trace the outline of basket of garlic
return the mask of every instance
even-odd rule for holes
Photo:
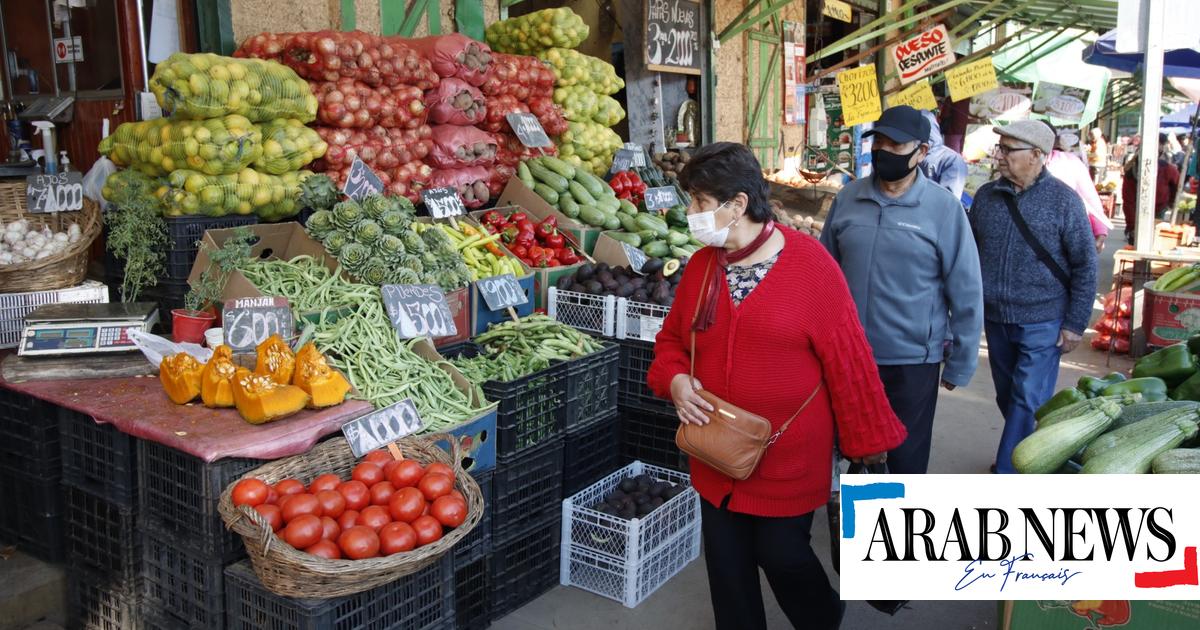
[[[75,286],[84,281],[90,256],[90,246],[102,229],[99,206],[85,197],[83,210],[78,212],[32,214],[25,211],[24,192],[20,195],[4,195],[10,201],[0,208],[0,293],[51,290]],[[20,199],[19,207],[14,207],[11,201],[15,198]]]

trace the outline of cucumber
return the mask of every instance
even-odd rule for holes
[[[552,156],[542,156],[540,159],[542,165],[561,176],[569,180],[577,179],[579,172],[576,168],[557,158]]]
[[[687,258],[691,256],[692,252],[688,250],[682,249],[676,246],[670,247],[670,252],[671,256],[678,258]]]
[[[625,232],[611,231],[606,233],[610,237],[620,242],[625,243],[634,247],[640,247],[641,243],[640,237],[636,234]]]
[[[580,205],[569,195],[562,195],[559,199],[559,208],[564,214],[573,219],[578,217],[580,213]]]
[[[580,206],[597,206],[597,200],[589,194],[585,187],[576,181],[571,181],[568,186],[571,196],[578,202]]]
[[[622,207],[619,200],[614,196],[601,196],[596,198],[596,206],[601,209],[611,213],[620,212]]]
[[[535,181],[528,167],[524,162],[519,162],[517,169],[517,173],[519,178],[528,188],[532,189],[535,185]]]
[[[648,256],[656,258],[662,258],[670,256],[670,249],[666,242],[661,240],[656,240],[643,245],[641,248],[644,253]]]
[[[673,247],[678,247],[688,243],[689,238],[688,235],[675,231],[669,231],[666,239],[669,245]]]
[[[1174,449],[1163,452],[1152,460],[1152,472],[1156,474],[1200,474],[1200,449]]]
[[[669,232],[666,222],[652,215],[645,213],[639,213],[636,217],[639,226],[645,230],[653,230],[659,238],[666,238]]]
[[[636,220],[634,216],[621,213],[617,213],[617,219],[621,222],[623,230],[630,233],[635,233],[641,229],[637,224]]]
[[[534,185],[533,190],[550,204],[554,205],[558,204],[560,197],[559,193],[549,185],[539,182]]]
[[[606,214],[606,218],[604,224],[604,229],[612,231],[621,229],[622,226],[617,214]]]
[[[624,199],[620,199],[618,212],[629,215],[631,217],[638,215],[638,210],[636,206],[632,204],[629,200]]]
[[[657,232],[654,230],[640,229],[637,233],[644,243],[647,243],[659,239]]]
[[[574,180],[584,186],[591,195],[596,199],[607,194],[601,180],[593,175],[581,169],[577,169],[575,175]]]
[[[590,205],[581,205],[579,208],[579,219],[589,226],[598,227],[604,227],[608,217],[607,214]]]
[[[560,194],[567,192],[569,188],[569,180],[543,166],[539,163],[531,161],[529,165],[530,172],[535,179],[545,184]]]

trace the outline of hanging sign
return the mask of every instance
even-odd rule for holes
[[[343,193],[355,201],[361,201],[368,196],[382,194],[385,187],[381,179],[359,158],[355,157],[348,173],[346,181],[343,187]]]
[[[385,408],[356,418],[342,425],[342,431],[355,457],[362,457],[367,453],[394,442],[406,436],[420,431],[423,427],[423,422],[411,399],[404,399]]]
[[[850,4],[841,0],[825,0],[822,12],[825,16],[848,23],[852,21],[852,8]]]
[[[55,38],[53,42],[53,55],[56,64],[79,62],[84,61],[81,37],[76,36],[72,37]]]
[[[871,63],[855,69],[843,71],[837,75],[837,82],[841,99],[842,111],[845,126],[849,127],[877,120],[882,115],[882,110],[878,88],[875,64]]]
[[[898,44],[890,49],[892,59],[896,65],[901,83],[907,84],[933,73],[952,64],[956,59],[951,43],[951,39],[944,25],[940,24]]]
[[[931,87],[927,80],[912,84],[894,95],[887,96],[888,106],[893,107],[900,105],[907,105],[919,110],[936,110],[938,106]]]
[[[225,344],[229,346],[234,353],[253,352],[257,346],[266,341],[272,335],[280,335],[285,341],[289,341],[293,334],[294,328],[293,314],[287,299],[282,297],[256,297],[234,299],[225,303],[222,314]]]
[[[645,4],[645,62],[648,69],[654,71],[701,75],[700,37],[700,4],[693,0],[648,0]]]
[[[514,112],[506,115],[506,119],[514,133],[523,145],[530,148],[539,148],[553,146],[537,117],[530,113]]]
[[[489,311],[497,311],[516,306],[522,305],[528,302],[528,297],[512,273],[486,278],[482,278],[476,282],[476,286],[484,299]]]
[[[77,171],[57,174],[41,175],[30,175],[26,177],[27,209],[32,213],[41,213],[82,210],[84,198],[82,183],[83,175]]]
[[[443,290],[436,285],[382,285],[381,290],[382,298],[391,323],[401,337],[407,339],[422,337],[441,337],[457,335],[457,329]]]
[[[998,84],[992,57],[988,56],[982,59],[948,69],[945,73],[952,101],[960,101],[997,88]]]
[[[444,218],[463,215],[466,211],[462,201],[456,190],[452,188],[436,188],[432,189],[423,189],[420,194],[423,201],[431,216],[435,218]]]

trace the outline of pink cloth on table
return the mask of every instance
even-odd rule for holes
[[[322,437],[339,431],[342,424],[373,409],[369,402],[353,400],[325,410],[305,410],[293,416],[267,424],[255,425],[244,421],[235,409],[209,409],[198,403],[177,406],[167,398],[156,376],[77,380],[49,380],[12,383],[0,379],[0,385],[91,416],[98,423],[111,424],[124,433],[165,445],[190,454],[210,463],[219,459],[235,457],[269,460],[305,453]]]
[[[1055,149],[1047,159],[1045,165],[1050,174],[1064,182],[1079,195],[1087,211],[1094,236],[1106,235],[1113,226],[1105,214],[1103,206],[1087,167],[1077,155]]]

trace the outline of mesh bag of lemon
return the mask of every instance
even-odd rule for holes
[[[606,127],[611,127],[617,124],[625,117],[626,113],[618,101],[610,96],[604,95],[597,95],[597,107],[590,121]]]
[[[565,87],[559,87],[554,90],[554,102],[562,107],[565,117],[568,121],[585,122],[591,122],[597,111],[598,103],[598,95],[585,85],[575,85]]]
[[[306,123],[314,120],[317,112],[317,101],[308,84],[291,69],[279,63],[257,59],[239,59],[207,53],[186,54],[177,52],[158,65],[150,81],[150,88],[162,108],[173,119],[210,119],[232,114],[242,115],[256,123],[282,118],[294,118]]]
[[[529,14],[496,22],[487,27],[485,34],[487,42],[494,51],[505,53],[531,55],[549,48],[575,48],[588,37],[589,28],[582,18],[570,9],[565,7],[537,11]]]
[[[185,169],[173,171],[168,178],[168,187],[160,190],[166,216],[202,215],[207,216],[256,215],[264,222],[276,221],[295,216],[301,209],[298,200],[301,185],[304,179],[311,175],[311,171],[294,171],[278,176],[262,173],[247,167],[237,173],[213,176]]]
[[[153,177],[139,171],[130,169],[122,169],[111,174],[105,181],[102,188],[102,195],[105,200],[119,207],[126,205],[134,199],[159,198],[165,195],[167,183],[165,179],[158,177]]]
[[[298,170],[304,166],[324,156],[328,146],[317,131],[304,125],[299,119],[277,119],[258,126],[261,131],[261,155],[253,163],[254,169],[268,174],[279,175]]]
[[[619,135],[607,127],[599,124],[587,122],[570,122],[568,131],[559,137],[558,144],[560,156],[576,166],[585,166],[594,174],[599,176],[606,173],[614,154],[622,147],[622,141]]]
[[[163,119],[126,123],[119,126],[114,133],[100,142],[99,151],[111,159],[117,166],[133,168],[151,176],[162,176],[178,169],[190,169],[209,175],[218,175],[238,172],[262,156],[262,135],[258,127],[242,115],[228,115],[208,120],[178,121]]]

